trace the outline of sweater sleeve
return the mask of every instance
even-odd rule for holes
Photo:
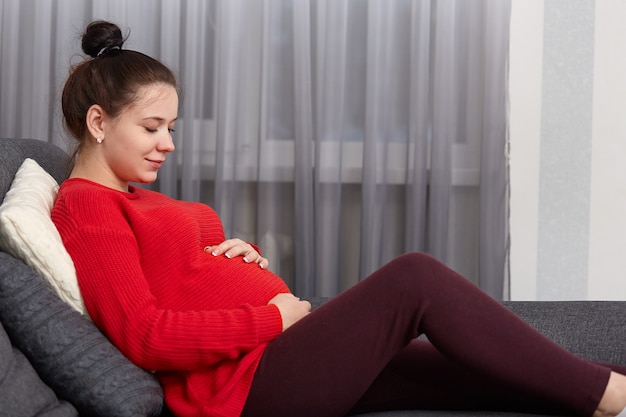
[[[227,310],[193,311],[174,311],[159,308],[141,268],[138,244],[132,233],[94,227],[82,227],[64,239],[65,246],[75,262],[80,287],[89,313],[93,320],[123,353],[141,367],[152,370],[189,370],[214,364],[222,360],[236,358],[262,344],[272,340],[282,332],[282,323],[279,310],[275,305],[253,306],[244,304],[238,308]]]

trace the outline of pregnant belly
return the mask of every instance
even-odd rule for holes
[[[215,257],[207,254],[192,264],[182,267],[181,274],[176,278],[159,277],[158,282],[166,278],[169,285],[155,293],[162,308],[181,309],[189,310],[194,309],[200,310],[231,309],[246,304],[257,306],[264,305],[278,293],[289,292],[289,289],[281,278],[268,270],[261,269],[257,264],[244,262],[242,256],[230,259],[222,256]]]

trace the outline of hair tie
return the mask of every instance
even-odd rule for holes
[[[96,57],[100,57],[99,56],[112,50],[121,50],[121,47],[117,45],[116,46],[104,47],[99,51]]]

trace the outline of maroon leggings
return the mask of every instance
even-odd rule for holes
[[[490,409],[590,416],[596,408],[607,384],[610,368],[589,362],[576,357],[541,335],[466,279],[428,255],[412,252],[395,259],[364,280],[320,307],[283,333],[269,345],[259,365],[242,416],[305,417],[343,416],[355,413],[402,409]],[[429,341],[415,338],[424,333]]]

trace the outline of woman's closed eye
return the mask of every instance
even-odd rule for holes
[[[160,131],[164,128],[165,128],[165,125],[149,126],[143,125],[144,129],[149,133],[156,133]],[[170,134],[175,132],[173,124],[170,125],[166,127],[167,130]]]
[[[160,131],[162,129],[158,128],[160,127],[154,128],[145,127],[145,130],[150,133],[156,133]],[[167,129],[169,133],[173,133],[176,131],[172,128],[167,128]]]

